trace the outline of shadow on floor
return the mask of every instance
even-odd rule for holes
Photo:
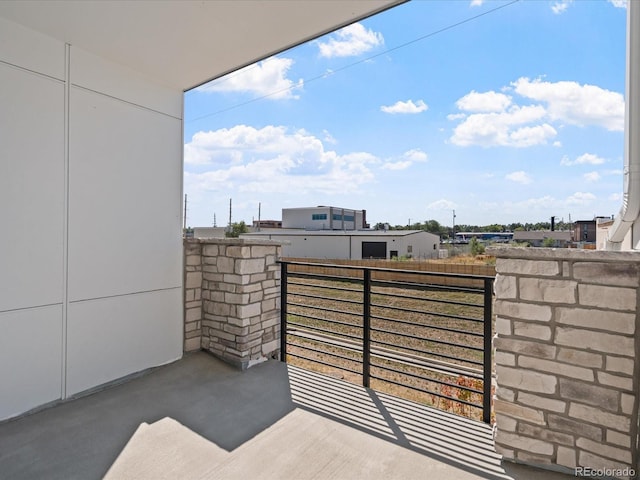
[[[99,479],[105,474],[139,426],[143,423],[152,424],[166,417],[171,418],[225,450],[232,451],[290,412],[293,408],[286,367],[278,362],[267,362],[245,371],[240,371],[204,353],[186,355],[181,361],[155,369],[144,375],[121,384],[0,425],[0,478],[21,479]]]
[[[519,466],[509,466],[506,472],[493,448],[491,428],[484,424],[271,360],[242,373],[201,351],[122,384],[0,425],[0,477],[10,479],[100,479],[106,474],[109,480],[142,479],[245,479],[257,478],[290,479],[407,479],[411,478],[448,479],[564,479],[569,477]]]

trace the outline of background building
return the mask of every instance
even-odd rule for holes
[[[282,228],[282,221],[280,220],[254,220],[253,223],[253,228],[257,229],[260,228]]]
[[[282,253],[284,257],[305,258],[340,259],[347,259],[358,260],[371,258],[376,259],[391,259],[395,257],[402,257],[420,259],[438,258],[440,241],[438,236],[421,230],[413,231],[408,230],[386,231],[367,230],[353,231],[317,230],[283,229],[250,233],[241,235],[242,238],[266,238],[285,242]]]
[[[596,219],[591,220],[576,221],[574,224],[574,241],[581,243],[596,243]]]
[[[282,229],[332,230],[357,230],[370,228],[366,221],[366,210],[358,210],[327,206],[319,206],[317,207],[290,208],[282,209]]]
[[[513,232],[513,241],[518,242],[528,242],[531,246],[538,247],[545,246],[545,240],[550,239],[553,241],[552,247],[568,247],[572,240],[572,231],[543,231],[545,230],[535,231],[517,231]]]

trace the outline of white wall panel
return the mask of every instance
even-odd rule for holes
[[[64,81],[65,53],[64,42],[57,41],[40,33],[4,19],[0,17],[0,61],[4,62],[60,79]]]
[[[99,57],[77,48],[73,48],[71,55],[71,84],[96,91],[182,119],[182,93],[178,90],[172,90],[162,86],[158,83],[154,83],[152,79],[145,78],[138,73],[125,67],[107,61]],[[155,79],[160,82],[163,79]]]
[[[72,303],[69,305],[68,316],[67,395],[71,395],[141,370],[173,361],[182,356],[182,288]]]
[[[62,302],[63,263],[64,177],[64,85],[58,81],[0,63],[0,166],[0,294],[0,311]]]
[[[301,235],[295,235],[293,236],[274,236],[273,238],[279,240],[284,240],[290,242],[290,245],[283,245],[283,257],[309,257],[323,259],[349,259],[349,236],[321,236],[311,235],[307,236]]]
[[[61,395],[62,321],[62,305],[52,306],[0,313],[0,380],[2,384],[0,391],[0,420],[14,416],[46,403],[59,399]]]
[[[73,301],[180,286],[182,282],[181,234],[182,142],[180,120],[74,86],[71,90],[70,113],[69,273],[69,299]]]

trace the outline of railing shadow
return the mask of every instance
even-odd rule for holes
[[[291,393],[294,404],[298,407],[338,422],[465,471],[491,479],[509,479],[501,465],[501,458],[494,450],[491,427],[483,423],[438,410],[406,400],[370,390],[341,380],[292,366],[288,366]]]

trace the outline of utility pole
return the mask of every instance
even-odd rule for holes
[[[214,212],[213,227],[217,227],[216,220],[216,215]]]
[[[183,226],[183,230],[187,229],[186,228],[187,212],[187,194],[185,194],[184,207]]]
[[[455,240],[455,221],[456,217],[455,210],[453,210],[453,214],[452,231],[452,242],[456,241]]]
[[[231,231],[232,223],[232,200],[230,197],[229,204],[229,220],[228,225],[229,231]]]
[[[257,231],[260,231],[261,229],[261,202],[259,202],[258,211],[258,220]]]

